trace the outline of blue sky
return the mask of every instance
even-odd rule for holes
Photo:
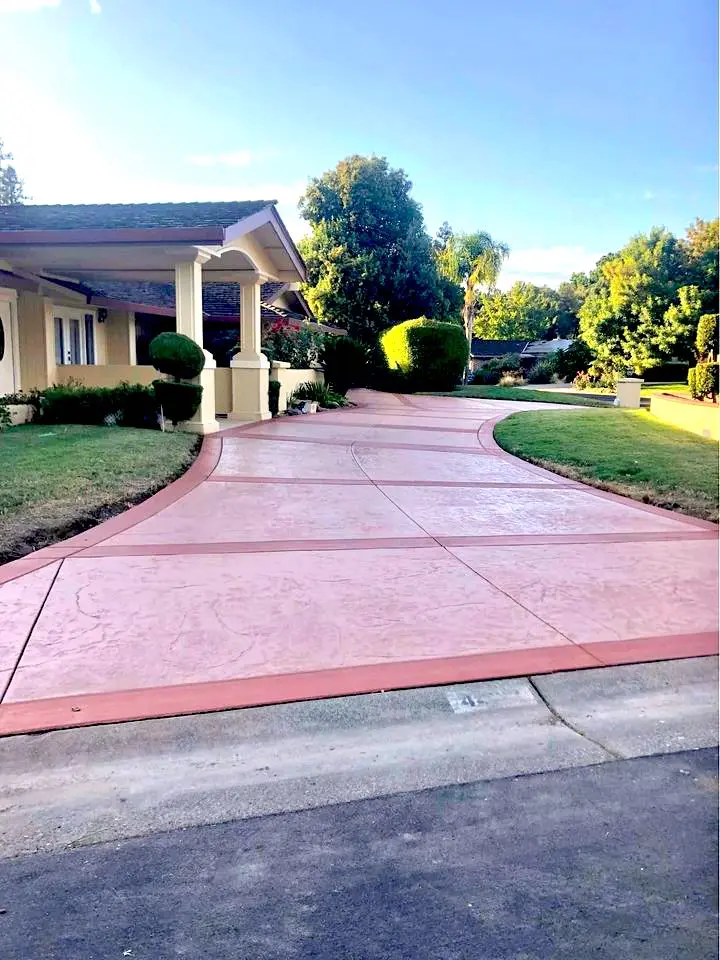
[[[408,172],[432,233],[446,219],[458,230],[486,229],[513,249],[502,285],[519,278],[555,283],[657,223],[680,233],[695,216],[717,216],[717,17],[715,0],[473,0],[369,0],[351,5],[331,0],[275,0],[270,4],[229,0],[0,0],[3,90],[0,106],[0,131],[34,202],[77,202],[277,198],[283,216],[296,237],[304,230],[295,208],[306,182],[351,153],[378,153]]]

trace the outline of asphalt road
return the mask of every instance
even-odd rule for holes
[[[0,862],[0,952],[4,960],[164,960],[177,957],[208,960],[272,960],[280,957],[324,960],[552,960],[558,958],[605,960],[703,960],[717,957],[716,919],[717,750],[705,749],[435,789],[214,825],[200,826],[53,854],[40,854]]]

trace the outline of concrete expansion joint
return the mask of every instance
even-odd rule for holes
[[[590,736],[580,728],[565,718],[542,692],[536,682],[534,677],[528,676],[527,681],[531,689],[537,698],[549,712],[556,722],[560,723],[572,732],[581,737],[588,742],[593,744],[605,752],[611,758],[615,760],[623,760],[628,758],[623,753]]]

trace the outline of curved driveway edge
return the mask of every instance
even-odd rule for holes
[[[201,454],[185,475],[146,501],[91,530],[0,568],[0,690],[0,733],[16,733],[322,697],[717,653],[716,526],[573,482],[516,458],[497,447],[491,432],[497,419],[536,404],[360,393],[357,409],[244,425],[204,439]]]

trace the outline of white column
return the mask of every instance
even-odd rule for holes
[[[182,430],[205,435],[216,432],[219,428],[215,415],[215,359],[203,346],[202,277],[202,264],[209,259],[209,255],[197,253],[193,258],[175,265],[176,330],[194,340],[203,350],[205,358],[205,367],[193,382],[200,384],[203,388],[201,404],[193,419],[180,425]]]
[[[252,281],[241,283],[240,310],[240,352],[233,357],[230,364],[232,372],[232,410],[229,415],[230,419],[242,421],[256,421],[270,418],[268,399],[269,365],[267,358],[261,353],[261,279],[255,276]]]

